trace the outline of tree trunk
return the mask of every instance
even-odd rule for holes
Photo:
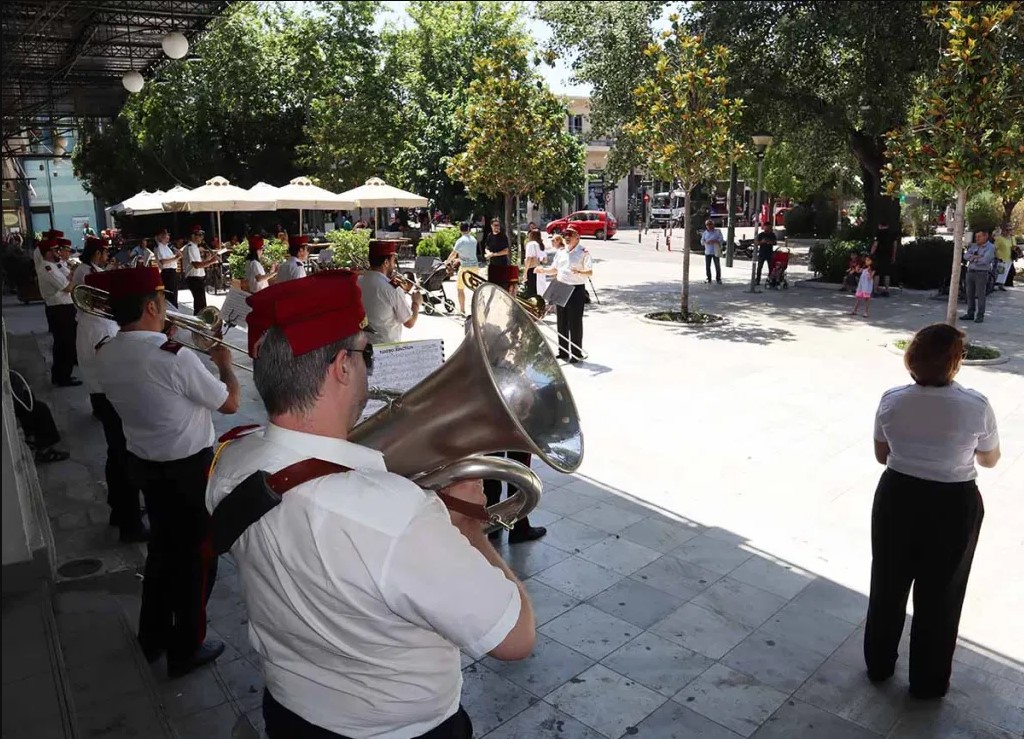
[[[1001,201],[1004,213],[1002,223],[999,225],[1007,224],[1012,222],[1012,213],[1018,201],[1014,201],[1009,199],[1002,199]],[[1004,233],[1004,237],[1012,235]]]
[[[692,217],[691,199],[693,188],[689,186],[685,191],[683,210],[684,235],[683,240],[683,268],[681,310],[683,317],[688,320],[689,316],[689,280],[692,237]]]
[[[886,163],[884,138],[874,137],[858,130],[850,135],[850,149],[860,164],[863,184],[862,189],[865,206],[865,222],[869,232],[873,233],[877,228],[880,218],[884,216],[888,219],[890,227],[897,227],[900,222],[900,205],[898,199],[889,198],[882,195],[881,180],[882,169]]]
[[[947,307],[946,322],[952,326],[956,326],[958,308],[959,288],[959,282],[963,249],[964,221],[967,198],[966,190],[958,190],[957,195],[953,228],[954,232],[954,249]]]
[[[513,206],[513,195],[507,192],[504,196],[503,225],[510,246],[509,253],[509,264],[516,264],[516,256],[518,252],[518,244],[513,242],[513,238],[511,222]]]

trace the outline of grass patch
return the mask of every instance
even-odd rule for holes
[[[670,323],[680,323],[688,325],[707,325],[716,323],[723,320],[722,316],[706,313],[702,311],[693,310],[686,314],[680,311],[658,311],[646,314],[645,317],[652,320]]]
[[[971,344],[967,344],[967,351],[965,359],[970,360],[986,360],[999,358],[1001,354],[999,350],[993,347]],[[906,350],[910,343],[910,339],[900,339],[893,342],[893,346],[900,350]]]

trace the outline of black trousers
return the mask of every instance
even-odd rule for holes
[[[711,268],[713,262],[715,269],[715,278],[717,281],[721,281],[720,259],[718,256],[705,254],[706,270],[706,277],[709,282],[712,279]]]
[[[21,424],[24,432],[27,445],[34,451],[44,450],[60,442],[61,436],[48,405],[36,397],[32,405],[32,410],[28,411],[18,402],[13,403],[16,417]]]
[[[973,481],[958,483],[936,483],[886,469],[876,489],[872,513],[872,553],[871,588],[864,645],[865,662],[872,678],[883,678],[894,672],[898,645],[904,625],[908,595],[913,584],[914,609],[910,645],[910,689],[917,695],[943,695],[947,689],[965,592],[984,513],[980,492]]]
[[[501,501],[503,482],[499,480],[484,480],[483,484],[487,505],[491,506]],[[531,455],[525,452],[510,451],[493,453],[487,456],[500,457],[506,457],[511,460],[519,462],[527,466],[530,466]],[[530,528],[528,516],[523,516],[513,527],[513,531]],[[510,497],[518,493],[518,487],[508,484],[506,497]]]
[[[193,297],[193,310],[196,314],[207,306],[205,281],[205,277],[188,277],[186,280],[187,285]]]
[[[760,283],[762,276],[762,272],[763,266],[767,264],[769,269],[769,275],[771,270],[771,261],[773,253],[771,252],[759,252],[758,259],[756,277],[756,281]]]
[[[61,383],[69,381],[72,377],[72,371],[77,362],[76,338],[77,326],[75,306],[69,305],[46,306],[45,311],[49,327],[53,337],[53,350],[51,374],[51,381],[55,383]]]
[[[266,732],[269,739],[348,739],[346,737],[310,723],[275,700],[269,691],[265,689],[263,695],[262,711],[264,717]],[[473,734],[472,722],[461,705],[457,712],[437,726],[414,739],[472,739]]]
[[[558,357],[563,358],[582,359],[583,331],[583,320],[586,292],[584,285],[576,285],[565,307],[558,306],[556,311],[557,323],[557,330],[560,335]],[[570,341],[575,345],[571,346]]]
[[[105,467],[105,475],[108,489],[107,502],[111,510],[110,523],[126,531],[141,529],[141,508],[139,500],[140,491],[130,472],[131,462],[127,448],[122,422],[117,412],[104,394],[93,393],[90,397],[93,408],[103,427],[108,449]]]
[[[526,282],[526,296],[536,298],[542,311],[546,304],[543,298],[538,294],[537,287],[537,275],[534,268],[530,267],[527,271]]]
[[[178,307],[178,271],[174,268],[165,268],[161,270],[161,277],[164,287],[165,297],[173,306]]]
[[[205,504],[205,491],[209,468],[213,458],[212,448],[207,448],[187,458],[165,462],[146,461],[131,454],[132,465],[145,500],[151,531],[145,568],[138,640],[145,651],[157,652],[166,648],[169,662],[185,660],[204,642],[206,634],[206,604],[215,581],[217,564],[209,537],[209,517]]]

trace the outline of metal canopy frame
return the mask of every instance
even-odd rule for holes
[[[165,65],[172,62],[162,51],[161,41],[170,31],[181,31],[192,44],[208,25],[230,5],[232,0],[111,0],[99,1],[5,0],[0,7],[2,18],[2,68],[0,79],[4,140],[46,120],[117,116],[129,93],[122,88],[121,77],[133,68],[149,80]]]

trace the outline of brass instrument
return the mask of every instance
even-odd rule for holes
[[[535,297],[523,298],[512,296],[515,301],[542,327],[555,334],[557,339],[566,341],[578,354],[582,359],[586,359],[589,355],[584,349],[542,321],[547,310],[542,308],[539,300]],[[462,278],[469,289],[475,291],[483,285],[492,284],[479,274],[468,270]]]
[[[179,343],[206,354],[214,345],[219,344],[233,350],[247,355],[247,350],[224,341],[221,335],[224,329],[223,322],[219,309],[214,306],[208,306],[192,316],[170,310],[165,311],[167,324],[190,332],[193,343],[176,339]],[[114,318],[109,308],[107,292],[85,284],[74,287],[71,294],[73,302],[77,309],[85,313],[110,320]],[[251,372],[252,368],[232,361],[233,366]]]
[[[583,437],[574,400],[559,365],[533,319],[509,293],[488,282],[474,292],[471,317],[463,344],[439,369],[353,429],[348,440],[382,451],[389,470],[411,479],[422,487],[437,489],[462,479],[501,479],[519,488],[515,495],[487,508],[491,525],[509,528],[538,504],[542,490],[541,481],[531,469],[512,460],[482,456],[496,451],[528,451],[559,472],[570,473],[578,469],[583,457]]]
[[[418,280],[410,279],[396,270],[389,278],[395,287],[406,291],[411,294],[416,293],[426,295],[427,291],[422,288]]]

